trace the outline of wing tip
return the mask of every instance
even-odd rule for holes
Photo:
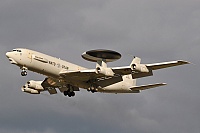
[[[159,83],[162,85],[167,85],[167,83]]]
[[[164,86],[168,84],[166,83],[158,83],[154,84],[156,87]]]
[[[178,63],[185,64],[191,64],[191,62],[186,61],[182,60],[178,60]]]

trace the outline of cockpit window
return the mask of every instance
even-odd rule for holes
[[[21,50],[15,49],[13,49],[13,52],[21,52]]]

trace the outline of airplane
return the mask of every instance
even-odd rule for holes
[[[39,52],[23,48],[16,48],[11,51],[6,53],[7,58],[9,59],[10,63],[18,66],[22,70],[21,73],[22,77],[27,75],[27,70],[29,70],[47,76],[43,81],[38,81],[30,80],[20,89],[24,92],[32,94],[39,94],[44,91],[47,91],[51,94],[56,94],[58,90],[66,96],[71,97],[75,96],[75,91],[80,91],[80,88],[86,89],[86,90],[91,92],[114,93],[116,94],[121,93],[139,93],[144,90],[157,87],[166,85],[166,83],[160,83],[137,86],[136,79],[153,75],[153,70],[156,70],[180,65],[189,64],[189,62],[182,60],[173,61],[157,63],[149,64],[141,64],[141,59],[135,56],[129,66],[115,67],[108,67],[106,63],[115,61],[121,58],[121,54],[115,51],[111,50],[100,49],[87,51],[82,54],[82,58],[88,61],[96,62],[96,68],[92,69],[85,68],[60,59],[60,58],[53,57]]]

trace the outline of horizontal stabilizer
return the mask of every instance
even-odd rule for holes
[[[159,83],[155,84],[150,84],[148,85],[136,86],[129,89],[133,90],[144,90],[157,87],[167,85],[166,83]]]

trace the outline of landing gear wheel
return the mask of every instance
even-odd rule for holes
[[[75,96],[75,92],[71,92],[70,94],[72,97]]]
[[[87,91],[90,92],[92,90],[89,88],[87,88]]]
[[[64,95],[67,96],[68,94],[68,92],[66,91],[64,91]]]
[[[96,87],[92,86],[91,85],[90,90],[92,93],[97,92],[97,91]]]
[[[26,71],[22,71],[21,74],[23,76],[27,76],[27,72]]]
[[[69,91],[65,91],[63,92],[65,96],[67,96],[71,97],[75,96],[75,92],[74,91],[70,92]]]

